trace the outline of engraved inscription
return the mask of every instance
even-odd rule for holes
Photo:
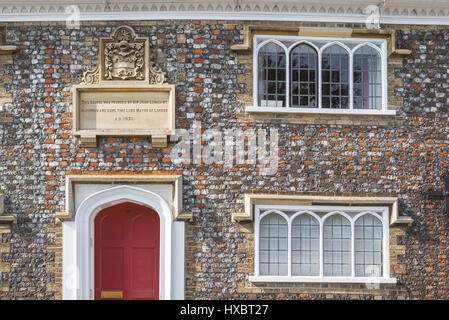
[[[80,93],[80,130],[113,130],[113,131],[125,129],[134,131],[143,130],[154,130],[169,131],[169,108],[170,104],[168,91],[149,91],[141,92],[137,91],[115,92],[102,93],[85,91]]]

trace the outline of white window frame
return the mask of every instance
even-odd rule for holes
[[[388,86],[387,63],[387,39],[359,38],[342,38],[320,37],[301,36],[255,35],[253,38],[253,46],[254,50],[253,59],[253,106],[246,106],[245,112],[264,112],[287,113],[309,113],[314,114],[318,113],[329,114],[392,115],[396,114],[396,110],[388,110]],[[353,109],[353,55],[355,51],[364,45],[368,45],[378,51],[381,57],[382,101],[381,109]],[[291,50],[301,43],[306,43],[316,50],[318,54],[318,77],[317,88],[318,92],[317,96],[318,102],[318,106],[314,108],[290,107],[290,56]],[[259,52],[262,47],[269,42],[275,43],[283,49],[286,55],[286,103],[285,107],[262,107],[258,105],[258,76],[259,72],[258,59]],[[321,88],[322,80],[321,63],[322,51],[333,44],[337,44],[347,51],[349,56],[349,109],[343,109],[322,108],[322,103]],[[312,41],[328,42],[320,48],[316,47]],[[357,44],[352,50],[342,42],[352,42]],[[293,42],[288,48],[280,41],[291,41]],[[380,45],[380,48],[375,45],[376,44]]]
[[[389,207],[384,207],[332,206],[319,206],[275,205],[255,205],[254,211],[255,215],[254,225],[255,231],[255,257],[254,276],[249,277],[249,282],[305,282],[328,283],[372,283],[394,284],[398,281],[390,276],[389,241]],[[318,220],[320,228],[320,242],[319,246],[320,250],[320,269],[319,276],[293,276],[291,272],[292,261],[291,256],[291,231],[292,221],[299,215],[306,212],[308,214],[316,212],[327,212],[324,216],[320,217],[315,214],[310,214]],[[286,276],[272,276],[260,275],[259,268],[259,255],[260,223],[263,217],[274,212],[287,219],[288,229],[288,272]],[[355,252],[354,235],[355,222],[359,217],[370,213],[377,213],[381,215],[381,220],[383,228],[382,251],[383,249],[382,258],[383,268],[381,277],[355,277]],[[337,213],[341,214],[351,222],[351,276],[323,276],[323,226],[325,219]],[[282,210],[295,211],[289,217]],[[350,216],[346,213],[355,213]],[[261,215],[261,210],[265,210]]]

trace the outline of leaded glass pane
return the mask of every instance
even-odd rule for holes
[[[258,56],[258,105],[264,107],[285,107],[286,91],[286,56],[284,50],[278,44],[271,42],[263,46],[260,50]]]
[[[351,276],[351,228],[350,223],[346,218],[338,214],[330,217],[324,222],[323,229],[323,266],[324,276]]]
[[[307,214],[303,214],[295,218],[292,223],[291,237],[292,245],[292,275],[305,276],[313,276],[319,275],[319,223],[315,218]]]
[[[259,271],[261,275],[287,275],[288,253],[288,230],[287,221],[279,215],[275,213],[271,213],[263,218],[260,223],[259,262],[260,262]]]
[[[318,63],[317,60],[317,53],[310,45],[304,44],[299,44],[291,51],[290,60],[290,90],[291,98],[290,103],[292,107],[317,107],[317,68]]]
[[[382,245],[383,229],[381,221],[377,218],[370,214],[361,217],[356,221],[355,226],[355,273],[356,276],[367,277],[371,276],[378,277],[382,276]]]
[[[344,109],[349,108],[349,55],[347,51],[338,45],[332,45],[324,50],[322,56],[322,108],[340,108]]]
[[[381,60],[379,52],[370,46],[365,45],[355,51],[353,58],[353,97],[354,101],[353,106],[356,109],[382,109],[382,98],[381,67]]]

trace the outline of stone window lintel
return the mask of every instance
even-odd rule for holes
[[[244,194],[244,212],[240,212],[232,213],[232,219],[237,222],[253,221],[254,216],[253,211],[255,204],[283,204],[306,205],[321,205],[325,204],[338,206],[339,205],[353,206],[366,205],[373,205],[380,206],[384,205],[390,207],[390,225],[410,225],[413,223],[413,219],[408,216],[400,216],[398,212],[398,197],[372,196],[329,196],[304,194],[298,195],[276,194]]]
[[[388,49],[388,56],[392,55],[403,56],[411,54],[411,50],[405,49],[397,49],[395,44],[396,42],[396,34],[395,30],[375,30],[363,29],[341,28],[315,27],[300,27],[262,26],[251,25],[245,24],[243,27],[243,44],[235,44],[231,46],[231,50],[238,52],[252,51],[252,39],[254,35],[285,35],[308,36],[318,36],[350,38],[383,38],[387,39]]]

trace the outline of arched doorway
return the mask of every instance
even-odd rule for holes
[[[73,299],[88,300],[95,298],[95,263],[94,245],[95,232],[94,219],[104,209],[124,203],[132,203],[153,210],[158,214],[160,223],[159,246],[159,299],[183,298],[184,256],[184,232],[183,225],[173,221],[171,209],[165,200],[157,193],[134,186],[122,185],[98,191],[88,196],[81,202],[76,211],[76,219],[72,222],[66,222],[64,226],[64,279],[65,299]],[[175,241],[175,245],[172,250],[172,237]],[[172,257],[177,263],[172,262]],[[172,278],[177,280],[172,283]]]
[[[154,300],[159,299],[159,273],[160,245],[159,241],[160,227],[160,221],[158,213],[152,209],[132,202],[125,202],[102,209],[94,218],[94,231],[95,299],[112,299],[135,300],[139,299]]]

